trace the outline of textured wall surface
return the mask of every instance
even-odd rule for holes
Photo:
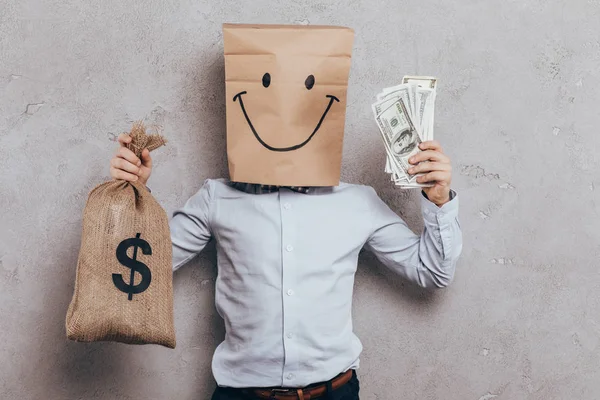
[[[170,144],[154,153],[155,169],[149,184],[169,214],[195,192],[205,178],[226,176],[223,66],[221,24],[227,22],[338,24],[355,28],[356,35],[348,103],[342,179],[374,186],[384,200],[418,231],[421,227],[417,193],[392,188],[384,171],[384,151],[369,107],[380,88],[397,84],[405,73],[439,76],[435,134],[454,161],[454,187],[460,195],[465,245],[455,280],[449,288],[433,293],[420,291],[392,276],[367,253],[362,257],[357,277],[354,307],[355,328],[364,345],[360,375],[363,399],[449,399],[453,400],[600,399],[600,237],[599,208],[600,0],[459,1],[372,0],[223,1],[161,0],[142,1],[0,0],[0,399],[206,399],[214,387],[210,366],[212,352],[223,337],[223,326],[214,309],[215,254],[210,249],[175,274],[175,307],[178,347],[174,350],[107,343],[80,344],[65,340],[64,318],[72,293],[81,233],[81,217],[89,189],[108,178],[108,162],[115,149],[114,137],[139,117],[163,125]]]

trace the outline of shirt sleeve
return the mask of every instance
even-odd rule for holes
[[[378,259],[389,268],[400,275],[424,288],[435,287],[441,288],[450,284],[454,276],[457,260],[462,250],[462,234],[458,217],[459,199],[455,192],[451,191],[451,200],[447,203],[440,207],[429,201],[422,192],[421,207],[424,223],[424,230],[420,236],[411,231],[407,224],[380,199],[372,188],[371,214],[373,225],[372,232],[366,243],[366,248],[373,252]]]
[[[200,190],[189,199],[184,206],[175,211],[172,218],[169,223],[170,227],[173,257],[172,266],[175,271],[185,264],[200,252],[210,240],[212,236],[211,225],[211,213],[214,187],[210,180],[206,180]]]

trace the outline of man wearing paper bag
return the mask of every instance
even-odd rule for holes
[[[424,188],[422,206],[425,230],[418,236],[383,202],[371,187],[339,182],[347,87],[354,31],[340,27],[251,25],[223,25],[226,74],[227,139],[230,179],[209,179],[174,215],[170,223],[173,248],[173,267],[175,271],[200,252],[211,238],[216,240],[218,255],[218,274],[216,282],[216,306],[226,325],[225,341],[217,347],[211,367],[218,386],[212,399],[358,399],[359,383],[356,375],[362,344],[353,332],[351,313],[352,292],[359,251],[366,245],[387,267],[422,287],[443,287],[451,283],[463,242],[458,222],[458,198],[450,189],[450,163],[436,142],[423,142],[416,161],[434,160],[413,167],[436,181],[433,187]],[[114,178],[148,180],[149,155],[143,156],[141,170],[136,157],[122,149],[112,161],[111,173]],[[119,140],[124,145],[129,139],[124,135]]]

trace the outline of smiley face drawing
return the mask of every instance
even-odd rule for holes
[[[234,102],[238,101],[248,125],[259,143],[269,150],[273,151],[284,152],[296,150],[306,145],[314,137],[328,113],[334,102],[339,102],[339,100],[336,96],[328,94],[324,97],[329,99],[321,117],[310,135],[303,141],[294,145],[286,147],[274,147],[265,142],[255,128],[247,111],[244,105],[242,97],[243,95],[247,94],[247,91],[241,91],[234,96],[233,100]],[[311,90],[315,84],[315,77],[311,74],[306,79],[304,83],[307,90]],[[262,78],[262,84],[264,88],[268,88],[271,84],[271,76],[267,71]]]
[[[351,28],[337,26],[240,24],[223,24],[227,163],[230,181],[285,186],[334,186],[339,184],[345,126],[348,83],[354,34]]]

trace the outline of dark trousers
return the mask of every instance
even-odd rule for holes
[[[320,400],[359,400],[359,382],[355,371],[353,371],[353,375],[350,381],[341,387],[326,394],[318,398]],[[246,394],[247,391],[243,389],[217,387],[211,399],[212,400],[258,400],[258,398],[252,395]]]

